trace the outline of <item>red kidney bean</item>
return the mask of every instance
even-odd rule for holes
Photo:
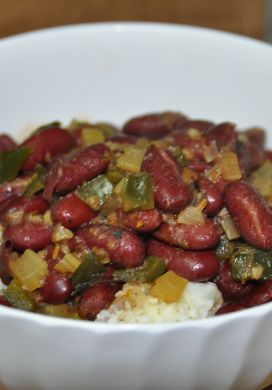
[[[180,132],[186,133],[186,132],[191,129],[195,129],[199,131],[201,133],[205,133],[214,125],[213,122],[202,120],[182,120],[174,127]]]
[[[245,136],[248,141],[254,144],[260,148],[262,148],[264,147],[266,135],[264,130],[260,128],[251,128],[247,130],[242,132],[241,134]]]
[[[242,284],[236,281],[232,276],[231,271],[231,267],[229,262],[225,261],[221,266],[221,267],[215,281],[218,288],[221,292],[224,298],[225,299],[231,301],[240,301],[246,297],[254,287],[253,283],[249,282],[245,284]]]
[[[255,306],[263,304],[272,300],[272,280],[269,280],[262,282],[255,287],[249,294],[244,301],[247,306]]]
[[[172,224],[162,223],[158,229],[153,234],[153,236],[167,243],[180,247],[184,249],[197,250],[213,248],[218,242],[220,237],[220,232],[214,224],[211,219],[205,219],[204,224]]]
[[[225,122],[212,127],[207,131],[206,138],[208,142],[215,140],[218,148],[220,151],[222,148],[226,148],[233,151],[235,150],[237,141],[237,134],[236,127],[233,123]]]
[[[209,166],[208,164],[202,161],[198,161],[197,160],[193,161],[190,161],[188,164],[188,168],[192,170],[197,172],[198,173],[203,173]]]
[[[264,160],[265,158],[265,153],[264,149],[260,147],[256,142],[256,144],[252,142],[242,142],[238,141],[236,150],[239,159],[239,163],[241,168],[244,172],[246,175],[250,174],[252,170],[258,168]]]
[[[223,206],[223,197],[218,189],[213,183],[208,180],[204,178],[199,178],[198,182],[200,189],[203,193],[207,201],[207,205],[206,205],[204,210],[208,215],[213,216],[217,214]]]
[[[66,302],[69,298],[73,290],[73,285],[70,279],[55,270],[51,270],[45,280],[43,287],[39,290],[43,301],[49,304],[62,304]]]
[[[46,200],[51,201],[54,191],[58,193],[64,193],[75,188],[84,182],[90,180],[99,174],[105,171],[110,161],[110,152],[108,148],[105,144],[95,144],[75,152],[65,157],[59,158],[53,163],[49,171],[45,189],[43,195]]]
[[[96,247],[105,249],[107,251],[112,262],[126,268],[132,268],[141,265],[144,259],[145,251],[144,243],[139,236],[133,232],[119,227],[115,227],[107,225],[90,225],[90,226],[82,228],[77,232],[76,236],[80,238],[85,242],[89,249]]]
[[[205,138],[201,135],[200,137],[196,139],[191,137],[184,131],[176,130],[171,133],[171,136],[176,144],[182,149],[186,148],[190,150],[192,154],[191,162],[192,161],[193,163],[195,159],[198,160],[204,160],[204,149],[207,143]]]
[[[125,227],[144,233],[152,231],[159,227],[162,221],[162,218],[160,213],[157,209],[153,209],[142,211],[124,212],[122,209],[118,210],[119,217]]]
[[[15,141],[8,135],[4,134],[1,134],[0,137],[0,152],[4,152],[9,151],[17,147],[17,145]]]
[[[32,150],[31,154],[24,163],[23,168],[25,170],[31,170],[39,163],[48,163],[50,159],[58,154],[64,153],[68,151],[75,146],[75,140],[72,134],[65,130],[58,127],[49,127],[33,135],[24,142],[23,142],[22,146],[29,146]]]
[[[0,210],[4,202],[13,197],[21,196],[26,188],[30,181],[30,177],[19,177],[13,180],[14,181],[4,183],[0,185]]]
[[[238,230],[242,236],[248,243],[257,248],[268,250],[272,250],[272,210],[264,199],[250,184],[244,181],[238,181],[230,183],[226,187],[224,193],[225,204]]]
[[[138,137],[144,137],[152,139],[160,138],[168,134],[174,129],[176,124],[184,117],[179,113],[173,112],[165,112],[161,113],[149,114],[137,117],[131,119],[124,125],[123,132],[130,135]]]
[[[92,219],[96,217],[96,213],[74,193],[71,193],[58,200],[51,208],[52,216],[53,221],[61,223],[65,227],[69,229],[77,228],[84,224],[88,222]]]
[[[136,137],[121,135],[117,134],[119,135],[114,135],[110,137],[109,137],[108,141],[114,142],[122,144],[135,144],[137,142],[137,138]]]
[[[0,305],[7,306],[7,307],[11,307],[11,305],[4,296],[0,295]]]
[[[10,273],[9,266],[9,257],[11,250],[11,244],[8,242],[6,242],[1,245],[0,254],[0,277],[4,284],[8,285],[12,278]]]
[[[26,213],[36,212],[41,214],[45,212],[48,208],[48,205],[46,201],[39,195],[38,195],[31,198],[20,197],[16,197],[12,198],[6,202],[3,206],[0,211],[1,218],[3,218],[5,215],[7,213],[20,210],[24,211]]]
[[[242,304],[238,303],[228,303],[223,306],[219,308],[215,314],[216,315],[220,315],[225,314],[242,310],[246,308],[246,306]]]
[[[4,239],[10,241],[13,247],[19,251],[23,251],[26,249],[40,250],[44,248],[50,244],[52,240],[52,228],[41,223],[37,222],[22,222],[18,224],[6,226],[3,233]]]
[[[103,283],[99,283],[92,286],[83,292],[80,299],[78,307],[78,312],[81,318],[90,320],[94,320],[98,313],[102,310],[108,308],[113,301],[115,297],[115,295],[118,290],[117,284],[113,283],[109,284]]]
[[[214,277],[217,273],[219,269],[219,264],[216,255],[211,251],[185,251],[179,248],[173,247],[158,241],[152,239],[148,241],[147,248],[147,256],[158,256],[164,258],[166,261],[168,270],[172,270],[181,276],[193,282],[199,282],[206,281]]]
[[[159,149],[155,145],[151,145],[148,150],[142,165],[142,170],[150,174],[153,180],[154,188],[154,199],[158,208],[164,211],[173,212],[177,212],[186,207],[190,202],[192,198],[192,193],[191,188],[184,183],[179,171],[176,161],[170,153],[164,150]]]

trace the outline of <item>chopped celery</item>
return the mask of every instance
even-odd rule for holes
[[[22,287],[28,291],[33,291],[38,288],[41,287],[48,273],[48,266],[46,261],[42,259],[39,255],[32,250],[28,249],[17,259],[10,259],[9,263],[9,267],[12,273],[18,280],[21,283]]]
[[[124,176],[124,172],[123,172],[119,169],[113,166],[109,166],[106,173],[107,177],[113,185],[115,185],[119,183],[120,181]]]
[[[0,155],[0,183],[3,183],[11,180],[15,178],[22,167],[24,162],[31,152],[31,149],[28,147],[20,147],[13,150],[5,152],[1,152]]]
[[[123,208],[125,212],[139,209],[142,210],[150,209],[154,208],[154,197],[151,178],[148,173],[142,172],[141,173],[129,174],[124,180],[122,187],[121,197],[123,202]]]
[[[59,304],[55,305],[42,305],[39,311],[43,314],[49,315],[52,316],[67,318],[70,316],[69,306],[66,304]]]
[[[89,127],[83,127],[82,131],[81,129],[81,133],[82,145],[84,146],[88,146],[103,142],[105,141],[105,137],[103,131],[97,128]]]
[[[272,162],[266,160],[258,169],[254,171],[250,178],[251,184],[259,191],[261,195],[269,199],[272,195]]]
[[[182,150],[178,145],[171,145],[167,148],[176,159],[180,167],[183,168],[188,165],[188,160]]]
[[[146,153],[146,148],[138,148],[134,146],[128,146],[124,152],[124,153],[120,155],[117,160],[116,164],[118,168],[125,171],[129,171],[137,173],[141,171],[141,167],[144,157]]]
[[[28,198],[30,198],[38,192],[44,189],[45,187],[45,175],[46,171],[43,166],[38,166],[35,173],[32,175],[30,183],[29,183],[24,192],[23,195],[24,196]]]
[[[106,175],[102,174],[90,181],[77,188],[75,192],[78,197],[90,206],[93,210],[98,211],[103,205],[108,198],[112,195],[113,187],[112,183],[109,180]]]
[[[161,258],[157,256],[148,256],[145,260],[142,266],[134,268],[121,270],[117,270],[113,272],[113,279],[117,281],[130,282],[135,282],[139,281],[144,282],[152,282],[164,273],[166,269],[166,265],[165,261]]]
[[[105,272],[105,268],[96,257],[93,253],[91,253],[87,255],[79,266],[74,272],[72,276],[72,281],[75,287],[83,283],[88,283],[94,280],[98,277],[103,273]]]
[[[62,273],[72,273],[79,267],[81,263],[80,260],[71,253],[68,253],[64,255],[64,256],[53,268]]]
[[[60,242],[64,240],[68,240],[72,238],[74,234],[73,233],[72,231],[66,228],[60,224],[57,224],[54,228],[53,232],[52,233],[52,241],[55,242]]]
[[[8,286],[3,292],[4,297],[5,297],[12,306],[18,309],[29,311],[34,311],[35,305],[34,301],[28,293],[24,290],[23,289],[19,281],[15,279],[13,279]]]

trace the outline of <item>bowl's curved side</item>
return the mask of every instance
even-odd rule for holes
[[[6,308],[6,315],[0,317],[1,332],[0,337],[1,352],[0,359],[0,378],[10,389],[38,390],[72,390],[76,389],[87,390],[128,390],[149,390],[156,389],[183,390],[214,389],[227,390],[232,388],[236,390],[255,390],[271,370],[271,351],[268,338],[272,324],[272,313],[270,304],[262,307],[262,315],[256,310],[249,310],[241,316],[227,315],[215,321],[198,321],[188,326],[169,325],[152,327],[140,326],[93,326],[94,324],[78,323],[67,320],[52,321],[48,323],[21,315],[14,315],[13,311]]]

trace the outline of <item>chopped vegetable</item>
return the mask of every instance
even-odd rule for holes
[[[15,178],[22,167],[24,162],[31,152],[31,149],[28,147],[20,147],[13,150],[5,152],[1,152],[0,155],[0,184],[14,179]]]
[[[272,201],[272,162],[271,162],[267,160],[255,171],[254,171],[250,178],[250,181],[253,186],[259,191],[261,195],[268,199],[269,202],[270,200],[270,205],[272,204],[271,199]]]
[[[123,180],[121,191],[121,195],[123,203],[123,208],[125,212],[129,211],[138,210],[136,209],[143,210],[150,209],[154,208],[154,197],[151,178],[145,171],[140,173],[130,174],[125,178]]]
[[[130,269],[118,270],[114,271],[113,275],[113,279],[117,281],[130,282],[138,281],[145,282],[151,282],[153,281],[165,272],[166,268],[166,264],[164,260],[157,256],[148,256],[145,260],[143,265],[135,268]]]
[[[22,287],[28,291],[33,291],[36,289],[41,287],[48,273],[48,269],[47,262],[31,249],[27,249],[18,259],[10,259],[9,263],[9,267],[12,273],[17,279],[21,283]]]
[[[205,146],[203,152],[205,160],[208,163],[210,163],[215,160],[218,155],[218,150],[217,145],[215,140],[213,140],[209,145]]]
[[[237,229],[233,221],[226,208],[223,208],[219,214],[220,218],[220,222],[226,235],[228,239],[228,240],[232,240],[236,239],[240,237],[240,234]]]
[[[171,303],[179,301],[186,286],[188,282],[188,280],[178,275],[172,271],[168,271],[157,279],[151,289],[151,295],[159,299],[168,303]]]
[[[123,154],[118,158],[116,164],[119,169],[136,173],[141,171],[141,167],[144,157],[146,153],[146,148],[138,148],[134,146],[131,146],[127,147]]]
[[[108,178],[113,185],[115,185],[119,183],[120,181],[124,176],[124,172],[121,171],[121,170],[110,164],[106,173],[107,178]]]
[[[216,249],[216,255],[219,259],[223,260],[227,260],[231,258],[232,255],[235,248],[235,244],[227,239],[225,235],[224,235],[220,237],[220,242],[217,248]]]
[[[106,175],[103,174],[98,176],[92,180],[84,184],[78,188],[75,192],[78,197],[92,208],[93,210],[98,211],[103,205],[106,201],[112,195],[113,187],[112,183],[109,180]]]
[[[182,150],[178,145],[169,145],[167,149],[171,152],[176,159],[180,167],[183,168],[188,165],[188,160]]]
[[[52,316],[67,318],[76,319],[80,319],[79,315],[77,313],[74,308],[66,304],[48,305],[47,303],[46,305],[42,305],[39,309],[40,313],[41,313]]]
[[[51,212],[52,211],[48,210],[44,213],[43,218],[43,223],[47,225],[52,226],[53,224],[51,213]]]
[[[32,175],[30,183],[28,185],[25,190],[23,194],[25,197],[30,198],[38,192],[44,189],[45,187],[45,175],[46,171],[43,166],[39,166],[36,168],[36,172]]]
[[[59,242],[64,240],[68,240],[72,238],[73,236],[73,232],[60,224],[57,224],[54,228],[52,235],[52,241],[55,242]]]
[[[17,279],[14,278],[3,292],[4,297],[5,297],[12,306],[18,309],[24,310],[27,311],[34,311],[35,307],[35,305],[34,301],[28,293],[24,290],[23,289],[20,283]]]
[[[192,224],[204,224],[205,221],[202,212],[201,208],[194,206],[187,206],[186,208],[179,213],[177,220],[178,223],[181,223],[189,225]]]
[[[84,127],[81,131],[82,144],[83,146],[87,146],[103,142],[105,141],[105,137],[103,131],[97,128],[91,127]]]
[[[222,154],[220,161],[222,176],[222,178],[229,181],[233,181],[238,180],[242,178],[242,174],[240,168],[238,158],[236,153],[229,151],[224,151]]]
[[[72,276],[72,281],[74,285],[75,286],[76,286],[83,283],[87,283],[94,280],[98,277],[103,273],[105,272],[105,268],[99,260],[97,260],[96,256],[92,253],[91,253],[87,255],[79,266],[75,271]]]
[[[78,258],[71,253],[68,253],[64,255],[64,256],[53,268],[62,273],[72,273],[80,266],[81,262]]]
[[[237,248],[231,258],[232,276],[243,284],[250,280],[264,280],[272,278],[272,251],[262,251],[254,248],[245,244],[240,244]]]

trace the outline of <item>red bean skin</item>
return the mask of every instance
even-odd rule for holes
[[[220,232],[210,219],[206,219],[203,225],[173,224],[162,223],[158,229],[153,234],[154,237],[169,244],[174,245],[180,247],[184,249],[195,250],[207,249],[215,247],[219,240],[220,236]]]
[[[43,130],[35,134],[23,142],[22,146],[29,146],[32,151],[30,156],[26,160],[23,166],[23,170],[32,170],[39,163],[48,163],[51,158],[59,154],[67,152],[75,146],[75,139],[72,134],[65,130],[57,127],[51,127]]]
[[[219,308],[215,314],[216,315],[220,315],[225,314],[242,310],[246,308],[246,306],[242,304],[238,303],[228,303],[223,306]]]
[[[131,119],[124,125],[123,132],[130,135],[138,137],[145,137],[151,139],[157,139],[165,136],[171,132],[175,127],[175,126],[183,117],[180,113],[172,112],[165,112],[163,113],[159,113],[149,114],[137,117]]]
[[[143,263],[145,252],[145,247],[143,242],[139,236],[133,232],[122,228],[105,225],[90,225],[79,230],[76,236],[82,239],[86,244],[89,249],[96,247],[105,249],[107,251],[112,262],[125,268],[132,268],[140,265]]]
[[[108,148],[105,144],[96,144],[77,151],[76,151],[65,157],[60,158],[53,163],[49,171],[45,189],[43,195],[46,200],[51,201],[54,192],[61,193],[61,194],[74,189],[85,181],[91,180],[99,174],[105,171],[110,161],[110,152]]]
[[[232,276],[231,271],[231,267],[229,262],[225,261],[221,266],[221,267],[215,281],[218,288],[221,292],[225,300],[232,301],[240,301],[246,297],[255,286],[250,282],[243,284],[236,282]]]
[[[14,249],[19,251],[23,251],[27,249],[40,250],[44,248],[50,244],[52,240],[52,228],[41,223],[35,222],[22,222],[18,224],[6,226],[3,233],[4,239],[10,241]]]
[[[250,141],[246,142],[238,142],[236,151],[239,159],[239,163],[241,168],[245,174],[245,175],[249,175],[250,174],[252,170],[258,168],[264,160],[265,158],[265,153],[264,149],[257,144]]]
[[[13,198],[11,197],[16,197],[21,196],[26,188],[30,181],[30,177],[19,177],[13,180],[14,181],[4,183],[0,185],[0,210],[1,210],[3,203],[9,199]]]
[[[19,197],[15,197],[6,202],[5,203],[4,207],[2,208],[0,212],[1,218],[3,218],[4,217],[6,213],[21,210],[25,212],[26,213],[36,212],[42,214],[48,209],[48,205],[46,201],[39,195],[38,195],[31,198]]]
[[[53,221],[60,223],[65,227],[69,229],[73,229],[78,228],[82,225],[88,222],[96,217],[96,213],[74,193],[71,193],[60,199],[53,205],[51,209],[52,217]]]
[[[70,279],[69,279],[62,274],[52,269],[45,280],[43,287],[39,290],[43,301],[49,304],[61,304],[66,303],[70,296],[73,290],[73,285]]]
[[[109,137],[108,141],[115,142],[113,143],[128,144],[135,144],[137,142],[137,138],[136,137],[121,135],[114,135],[110,137]]]
[[[9,135],[5,134],[1,134],[0,137],[0,152],[4,152],[9,151],[17,147],[17,145],[16,143]]]
[[[257,192],[250,184],[244,181],[237,181],[231,183],[226,186],[224,193],[225,204],[238,230],[242,236],[248,243],[257,248],[268,250],[272,250],[272,211],[265,200]]]
[[[203,193],[204,194],[207,201],[207,205],[205,207],[204,211],[210,216],[214,216],[220,211],[223,206],[223,197],[218,189],[213,183],[208,180],[204,178],[199,178],[198,182],[200,189]]]
[[[108,308],[115,298],[115,294],[118,290],[117,285],[113,283],[109,284],[104,283],[100,283],[94,285],[83,292],[80,299],[78,307],[78,313],[82,319],[94,320],[98,313],[102,310]]]
[[[204,159],[204,148],[205,148],[207,144],[206,140],[203,135],[199,137],[201,138],[195,139],[191,138],[185,131],[176,130],[171,133],[171,137],[173,137],[175,143],[182,149],[186,148],[190,150],[193,156],[190,161],[194,162],[195,160],[199,160],[203,161]]]
[[[4,306],[11,307],[11,305],[4,296],[0,295],[0,305]]]
[[[244,302],[247,306],[255,306],[259,305],[272,301],[272,280],[268,280],[263,282],[262,282],[258,285],[251,291],[247,297]]]
[[[189,129],[195,129],[199,131],[201,133],[206,133],[212,126],[213,128],[213,122],[202,120],[182,120],[176,125],[176,129],[180,132],[186,133]]]
[[[0,277],[4,284],[8,285],[12,278],[10,273],[9,266],[9,255],[11,251],[11,247],[10,243],[6,242],[1,245],[0,254]]]
[[[155,240],[150,239],[147,245],[147,256],[159,256],[166,260],[167,264],[167,269],[175,272],[179,275],[193,282],[203,282],[212,279],[217,273],[219,269],[219,263],[213,251],[185,251],[179,248],[174,247]]]
[[[157,209],[153,209],[142,211],[124,212],[121,208],[118,212],[121,220],[124,226],[128,228],[142,233],[146,233],[154,230],[159,227],[162,221],[162,218],[160,213]]]
[[[192,190],[184,183],[179,171],[176,161],[173,156],[169,153],[156,147],[155,145],[151,145],[148,150],[142,165],[142,171],[146,171],[152,177],[154,188],[154,197],[155,203],[159,209],[168,212],[178,212],[189,204],[192,198]]]
[[[222,148],[226,148],[232,151],[235,151],[237,140],[237,133],[236,128],[234,124],[228,122],[224,122],[224,123],[219,124],[210,128],[206,135],[206,138],[208,142],[213,142],[211,141],[215,140],[218,148],[220,151]]]

